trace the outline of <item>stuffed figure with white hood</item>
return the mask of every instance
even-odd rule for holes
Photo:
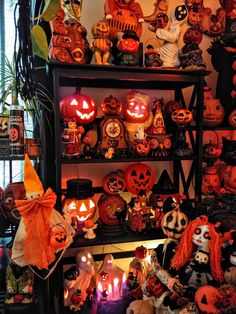
[[[45,192],[41,182],[27,154],[25,155],[24,172],[24,184],[26,192],[26,200],[16,200],[16,205],[21,215],[21,220],[14,239],[11,259],[16,265],[23,267],[28,265],[38,275],[45,280],[54,269],[68,246],[72,243],[75,232],[71,225],[66,220],[54,207],[56,200],[56,195],[49,187]]]
[[[178,42],[181,32],[181,27],[187,20],[188,13],[187,8],[184,4],[178,6],[171,12],[170,21],[170,25],[169,30],[158,28],[156,30],[156,35],[158,39],[164,40],[163,45],[159,48],[160,57],[163,62],[162,67],[180,67],[179,52]]]

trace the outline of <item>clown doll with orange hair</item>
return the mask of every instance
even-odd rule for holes
[[[221,235],[215,230],[216,226],[208,221],[207,216],[200,216],[188,224],[188,225],[183,234],[174,256],[171,262],[171,267],[175,270],[179,272],[180,281],[188,286],[187,293],[190,300],[194,295],[195,291],[200,287],[204,285],[210,285],[208,284],[216,285],[223,282],[224,278],[223,271],[221,267]]]

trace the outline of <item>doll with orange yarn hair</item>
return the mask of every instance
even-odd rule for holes
[[[188,224],[188,225],[183,234],[174,256],[171,262],[171,268],[177,271],[180,271],[180,282],[182,276],[182,282],[188,285],[188,287],[193,293],[201,286],[209,284],[215,284],[222,283],[224,279],[223,271],[221,267],[221,235],[215,230],[216,226],[208,221],[207,216],[200,216]]]

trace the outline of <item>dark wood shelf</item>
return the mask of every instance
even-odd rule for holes
[[[150,89],[175,90],[185,88],[193,85],[199,82],[200,77],[203,76],[208,75],[211,71],[200,70],[194,71],[169,68],[156,68],[134,67],[108,65],[96,65],[94,64],[82,65],[51,63],[50,63],[48,68],[52,68],[54,74],[60,71],[59,80],[60,86],[66,86],[102,88],[118,88],[127,89],[131,88],[142,89]]]
[[[185,157],[181,156],[176,156],[156,157],[147,157],[149,156],[144,157],[138,156],[130,158],[119,158],[105,159],[107,158],[92,159],[72,158],[65,158],[61,157],[61,164],[65,164],[84,163],[88,164],[91,163],[108,163],[127,162],[133,162],[152,161],[154,162],[159,161],[169,161],[180,160],[178,161],[185,160],[196,160],[198,156],[192,155],[194,156],[189,156]]]

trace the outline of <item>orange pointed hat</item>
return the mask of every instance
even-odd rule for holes
[[[30,159],[27,154],[25,154],[24,171],[24,182],[26,193],[27,198],[38,198],[38,197],[43,195],[44,193],[44,189],[40,179],[33,166]]]

